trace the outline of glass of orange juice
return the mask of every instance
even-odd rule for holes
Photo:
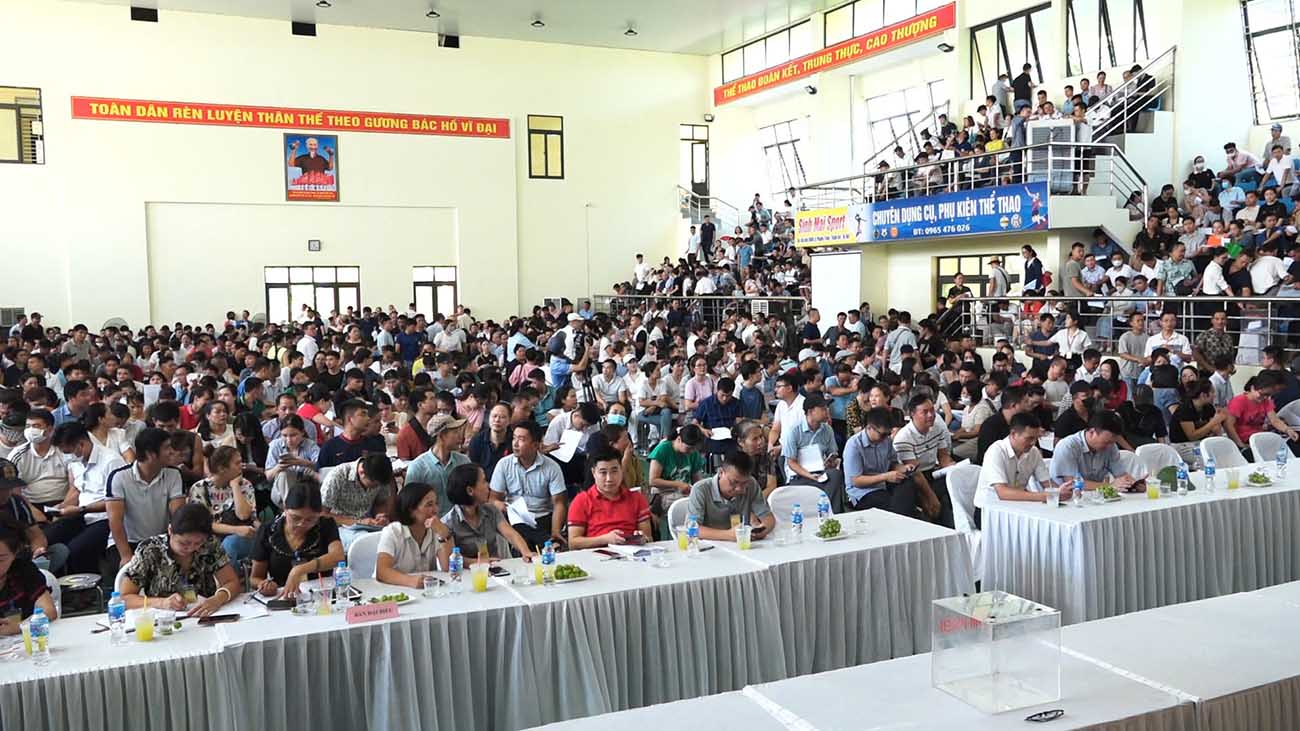
[[[476,563],[471,569],[472,591],[476,593],[482,593],[487,591],[488,587],[488,564],[484,563]]]
[[[134,622],[136,638],[138,642],[149,642],[154,639],[155,621],[155,615],[152,609],[145,608],[137,611]]]

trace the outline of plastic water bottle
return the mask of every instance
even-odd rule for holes
[[[1207,492],[1211,493],[1215,492],[1217,488],[1216,467],[1216,460],[1212,454],[1207,457],[1204,467],[1205,481],[1205,488]]]
[[[110,644],[118,646],[127,644],[126,621],[126,605],[119,592],[113,591],[107,605],[107,610],[110,633]]]
[[[1291,455],[1287,446],[1284,442],[1279,448],[1276,457],[1276,467],[1277,479],[1281,481],[1286,479],[1287,464]]]
[[[700,532],[698,518],[693,514],[688,516],[686,526],[688,545],[687,554],[692,557],[698,556],[700,549]]]
[[[337,600],[346,601],[352,585],[352,574],[350,569],[345,562],[339,562],[335,568],[333,573],[335,588],[335,596]]]
[[[1178,496],[1186,496],[1189,491],[1189,476],[1188,467],[1185,462],[1180,462],[1177,471],[1177,483],[1176,487]]]
[[[36,664],[45,665],[50,662],[49,643],[49,620],[42,608],[36,607],[30,619],[30,630],[33,654],[33,658]]]
[[[450,575],[449,593],[453,595],[459,595],[463,593],[462,572],[463,574],[463,557],[459,547],[454,547],[451,554],[448,567]]]
[[[791,515],[792,531],[791,531],[793,543],[800,543],[803,537],[804,517],[800,504],[795,503],[792,508]]]
[[[831,507],[829,499],[827,495],[824,493],[819,496],[817,504],[817,515],[819,522],[831,517]]]
[[[556,564],[556,552],[552,541],[549,540],[544,543],[542,551],[543,576],[546,584],[554,584],[555,580]]]
[[[1081,475],[1076,474],[1072,483],[1072,502],[1075,507],[1079,508],[1083,508],[1083,499],[1085,484],[1084,480]]]

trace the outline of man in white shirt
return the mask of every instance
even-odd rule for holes
[[[909,344],[914,350],[918,344],[915,334],[910,328],[911,314],[905,311],[898,314],[898,326],[886,336],[886,348],[889,354],[889,367],[897,373],[902,371],[902,347]]]
[[[1176,332],[1177,315],[1172,311],[1163,313],[1160,319],[1160,331],[1148,337],[1145,348],[1144,356],[1149,359],[1156,348],[1163,348],[1169,351],[1172,365],[1181,369],[1183,362],[1192,362],[1193,357],[1191,343],[1186,337]]]
[[[1228,264],[1230,256],[1225,248],[1218,248],[1212,251],[1212,259],[1207,265],[1203,274],[1202,283],[1202,293],[1211,296],[1234,296],[1234,292],[1226,280],[1224,269]]]
[[[699,259],[701,242],[701,238],[697,230],[696,226],[692,225],[689,230],[687,249],[687,259]]]
[[[862,320],[860,311],[856,309],[848,310],[848,316],[845,328],[851,332],[855,333],[864,339],[867,335],[867,324]]]
[[[604,412],[614,403],[626,403],[628,393],[628,389],[623,379],[617,375],[617,365],[614,360],[605,360],[601,366],[601,372],[592,377],[592,385],[598,404]]]
[[[775,394],[777,398],[774,413],[773,424],[768,437],[769,451],[779,453],[784,432],[804,423],[804,396],[799,393],[795,378],[789,375],[780,375],[775,382]]]
[[[1277,184],[1280,195],[1292,195],[1294,191],[1294,185],[1296,180],[1292,157],[1284,153],[1284,148],[1279,144],[1274,144],[1271,148],[1271,154],[1265,165],[1264,175],[1259,184],[1261,189],[1265,188],[1271,181]]]
[[[459,353],[463,351],[467,340],[466,332],[455,319],[448,318],[444,329],[435,336],[433,343],[438,352],[445,353]]]
[[[1288,282],[1292,279],[1289,274],[1287,265],[1276,255],[1278,251],[1276,242],[1269,242],[1262,245],[1259,250],[1259,255],[1250,268],[1253,292],[1257,295],[1272,295],[1276,294],[1275,290],[1284,282]]]
[[[1042,429],[1035,414],[1019,413],[1011,418],[1009,436],[994,443],[983,457],[974,503],[977,509],[981,510],[996,504],[998,500],[1044,502],[1047,498],[1046,490],[1057,490],[1062,500],[1069,500],[1071,488],[1067,485],[1057,486],[1050,476],[1050,472],[1037,445]],[[979,515],[977,511],[975,524],[979,527]],[[1031,478],[1037,483],[1031,486]]]
[[[636,256],[636,264],[634,268],[634,284],[639,288],[644,285],[650,272],[650,266],[645,263],[643,254],[638,253]]]
[[[312,363],[316,354],[319,350],[319,346],[316,339],[318,332],[318,326],[314,323],[309,323],[304,326],[304,336],[300,338],[295,347],[296,350],[303,354],[306,363]]]
[[[698,282],[696,283],[695,290],[695,295],[710,295],[716,293],[716,283],[707,271],[701,270],[698,276]]]

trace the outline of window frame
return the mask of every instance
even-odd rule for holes
[[[0,89],[35,92],[36,105],[0,102],[0,110],[13,111],[15,121],[15,141],[18,157],[14,159],[0,159],[0,164],[35,165],[45,165],[44,144],[44,94],[42,88],[30,86],[14,86],[0,85]],[[32,160],[24,159],[25,147],[23,143],[24,111],[36,110],[36,115],[31,124],[40,124],[40,132],[31,131],[33,143]]]
[[[565,156],[564,119],[563,115],[538,114],[527,114],[526,118],[528,154],[528,175],[529,179],[560,180],[565,179]],[[558,137],[559,147],[559,168],[558,175],[550,174],[550,137]],[[535,174],[533,165],[534,145],[535,135],[540,135],[542,142],[542,175]],[[552,129],[533,128],[533,118],[559,119],[559,130]]]
[[[721,83],[727,84],[799,58],[818,49],[812,48],[795,56],[793,31],[811,22],[811,18],[806,18],[728,49],[720,54]],[[767,58],[767,40],[782,34],[786,34],[786,43],[787,55],[786,59],[770,64]],[[757,70],[749,71],[744,63],[745,51],[752,47],[758,48],[763,56],[763,62]],[[726,58],[735,53],[740,53],[740,76],[728,76]]]
[[[1002,260],[1007,274],[1009,290],[1020,282],[1022,274],[1004,265],[1009,261],[1013,261],[1020,256],[1019,251],[1008,253],[963,253],[934,256],[933,267],[936,288],[933,299],[946,298],[948,290],[954,285],[955,273],[959,272],[966,277],[965,286],[971,289],[975,297],[987,297],[987,287],[989,280],[987,269],[990,257],[999,256]],[[954,274],[948,275],[942,274],[943,269],[942,262],[946,260],[955,260],[959,263]],[[961,261],[970,258],[978,259],[978,273],[961,268]]]
[[[785,120],[761,127],[758,131],[761,139],[767,129],[772,131],[772,142],[762,144],[765,171],[770,185],[774,182],[771,178],[772,155],[775,155],[782,179],[780,188],[768,192],[773,196],[769,200],[775,204],[777,200],[782,200],[788,189],[792,187],[798,189],[807,185],[807,178],[799,148],[799,143],[803,139],[801,135],[796,135],[795,124],[801,125],[800,133],[806,133],[807,117]],[[778,133],[778,128],[785,127],[785,140]]]
[[[361,266],[348,264],[340,265],[327,265],[311,263],[299,263],[283,265],[264,265],[264,303],[268,322],[275,322],[271,315],[271,290],[282,289],[286,291],[289,311],[287,322],[296,322],[292,292],[294,286],[311,286],[312,290],[311,308],[319,314],[320,310],[316,297],[316,290],[321,287],[334,289],[335,310],[343,310],[337,306],[340,301],[339,293],[341,289],[354,289],[356,294],[356,312],[362,307],[361,286]],[[311,282],[293,282],[292,269],[312,269]],[[267,282],[268,273],[274,269],[285,269],[285,282]],[[316,269],[333,269],[331,281],[316,281]],[[340,270],[356,270],[356,281],[340,281]]]
[[[431,288],[431,299],[435,312],[423,313],[431,323],[435,314],[453,315],[456,307],[459,303],[459,270],[456,265],[440,264],[412,266],[412,302],[417,303],[417,311],[418,313],[419,291],[421,287]],[[439,313],[437,309],[437,299],[438,289],[442,286],[452,286],[452,307],[449,312]],[[451,269],[455,271],[455,278],[451,280],[438,279],[438,269]],[[431,279],[416,279],[416,271],[425,268],[431,269]]]
[[[1050,2],[1045,2],[968,28],[968,36],[973,58],[969,66],[969,89],[970,99],[982,98],[989,93],[990,83],[988,79],[981,78],[981,91],[977,98],[974,85],[977,67],[982,73],[985,67],[983,62],[984,56],[977,39],[977,33],[991,28],[995,29],[995,44],[994,55],[995,64],[993,80],[1001,69],[1005,68],[1009,76],[1013,78],[1018,74],[1018,67],[1013,68],[1005,30],[1007,24],[1024,19],[1027,47],[1033,56],[1032,61],[1038,85],[1045,82],[1043,55],[1040,50],[1035,27],[1032,19],[1035,14],[1045,11],[1050,12],[1052,6]],[[1056,60],[1050,54],[1049,60]],[[1021,64],[1030,59],[1022,59]],[[974,59],[979,59],[978,65]]]
[[[1089,74],[1151,59],[1149,34],[1145,24],[1146,17],[1144,0],[1066,0],[1066,76],[1070,77]],[[1079,36],[1078,11],[1075,6],[1080,3],[1096,3],[1097,61],[1083,57],[1083,51]],[[1117,54],[1114,29],[1116,24],[1112,13],[1121,4],[1127,4],[1129,18],[1120,18],[1120,23],[1133,27],[1131,48],[1119,49],[1121,53]],[[1081,67],[1075,68],[1075,55]],[[1139,56],[1139,48],[1143,55]]]
[[[1300,23],[1295,0],[1287,0],[1291,23],[1260,29],[1253,29],[1250,24],[1249,7],[1254,0],[1239,0],[1247,62],[1247,69],[1251,87],[1252,109],[1255,124],[1260,125],[1273,122],[1300,118]],[[1257,42],[1258,38],[1290,31],[1292,56],[1291,60],[1294,76],[1289,87],[1294,90],[1293,110],[1286,113],[1274,114],[1266,86],[1265,76],[1261,71]]]

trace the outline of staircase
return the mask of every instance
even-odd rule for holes
[[[1119,86],[1104,100],[1088,111],[1088,119],[1093,131],[1093,142],[1111,145],[1124,153],[1126,164],[1136,170],[1149,183],[1153,197],[1165,182],[1170,180],[1176,167],[1172,158],[1175,129],[1173,106],[1176,47],[1171,47],[1145,64],[1140,73]],[[1098,164],[1103,164],[1099,155]]]
[[[676,187],[679,199],[679,208],[682,220],[688,220],[693,226],[701,224],[705,215],[711,216],[719,236],[730,234],[742,219],[742,212],[735,206],[715,196],[702,196],[680,185]],[[745,214],[744,219],[749,219]]]

